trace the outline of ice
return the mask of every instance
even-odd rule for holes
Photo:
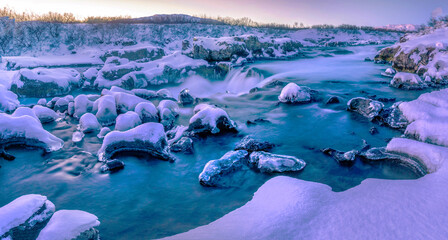
[[[77,143],[82,141],[85,135],[84,133],[79,131],[75,131],[72,136],[72,141],[75,143]]]
[[[33,111],[40,121],[43,124],[52,122],[59,118],[59,115],[54,111],[44,106],[39,105],[35,105],[32,109]]]
[[[165,132],[163,126],[159,123],[145,123],[127,131],[122,132],[118,131],[112,131],[105,136],[103,143],[98,153],[98,157],[100,161],[105,161],[111,158],[115,154],[119,152],[130,152],[134,151],[147,153],[151,156],[164,160],[172,160],[172,157],[166,152],[167,142]]]
[[[94,228],[100,225],[100,223],[95,215],[83,211],[77,210],[60,210],[53,214],[53,215],[48,223],[44,229],[40,233],[37,239],[40,240],[58,240],[65,239],[63,240],[76,239],[81,235],[88,239],[99,239],[98,231]]]
[[[298,86],[298,85],[294,83],[290,83],[284,87],[281,92],[281,93],[278,98],[280,102],[289,103],[300,103],[307,102],[311,101],[311,96],[308,88]]]
[[[124,131],[129,130],[141,124],[142,124],[142,122],[139,116],[136,112],[130,111],[127,112],[119,115],[118,116],[116,120],[115,130],[120,131]]]
[[[96,116],[91,113],[86,113],[80,118],[79,123],[79,128],[83,133],[87,133],[99,131],[101,128],[101,126],[96,117]]]
[[[218,186],[224,176],[236,171],[242,168],[245,160],[248,155],[248,152],[244,150],[238,150],[236,151],[231,151],[227,153],[219,159],[209,161],[205,166],[203,170],[199,176],[199,181],[201,185],[208,186]]]
[[[8,90],[7,89],[6,87],[0,84],[0,112],[11,112],[15,110],[20,104],[18,100],[18,96],[12,92]]]
[[[293,156],[279,155],[261,151],[251,153],[249,159],[249,163],[256,167],[262,172],[277,172],[296,171],[300,171],[306,166],[306,162],[303,160]]]
[[[16,231],[32,230],[35,225],[47,221],[54,214],[55,207],[45,196],[33,194],[25,195],[18,198],[6,205],[0,208],[0,238],[4,240],[4,238],[12,235],[14,238],[15,231],[12,230],[16,228]],[[17,227],[21,226],[20,229]]]

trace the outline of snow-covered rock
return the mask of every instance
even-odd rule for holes
[[[44,106],[39,105],[35,105],[32,109],[33,111],[40,121],[43,124],[52,122],[59,118],[59,116],[56,112],[51,109]]]
[[[193,153],[194,149],[193,145],[193,141],[191,138],[187,137],[182,137],[182,138],[175,142],[171,144],[170,145],[169,147],[171,152],[176,152],[187,153]]]
[[[157,92],[152,90],[142,89],[132,89],[131,91],[137,96],[144,99],[149,100],[156,98],[157,98]]]
[[[134,111],[136,106],[140,103],[143,102],[149,102],[149,101],[136,96],[131,92],[121,92],[115,91],[103,90],[102,93],[104,95],[110,95],[114,97],[116,102],[117,107],[117,111],[121,112]]]
[[[246,159],[248,155],[248,152],[243,150],[239,150],[237,151],[231,151],[227,153],[219,159],[209,161],[205,166],[203,170],[199,176],[199,181],[201,185],[208,186],[218,186],[220,183],[223,177],[242,168]]]
[[[428,86],[417,74],[402,72],[398,72],[400,73],[396,73],[390,83],[390,86],[401,89],[410,90],[417,90],[427,88]]]
[[[103,139],[110,131],[111,133],[111,129],[107,127],[103,127],[97,135],[97,136],[99,139]]]
[[[145,123],[125,132],[113,131],[107,134],[104,139],[101,147],[97,154],[100,161],[105,161],[112,158],[116,153],[123,152],[143,152],[158,159],[167,160],[173,160],[166,150],[167,146],[167,142],[165,132],[163,126],[159,123]]]
[[[81,94],[80,93],[74,100],[74,112],[73,116],[78,119],[86,113],[89,112],[91,112],[93,107],[93,102],[89,99],[87,95]]]
[[[159,122],[159,117],[157,108],[155,107],[153,103],[149,102],[141,102],[135,107],[135,111],[139,116],[143,123],[150,122]]]
[[[72,141],[75,143],[81,142],[85,136],[85,134],[83,132],[79,131],[75,131],[72,135]]]
[[[132,47],[128,47],[121,49],[112,49],[105,52],[100,58],[104,61],[108,58],[113,57],[125,58],[131,61],[135,61],[137,60],[140,62],[144,62],[156,60],[161,58],[166,55],[165,54],[164,50],[162,48],[158,48],[153,46],[143,46],[145,47],[138,46],[134,46]]]
[[[11,112],[15,110],[20,104],[18,100],[18,96],[14,93],[8,90],[4,86],[0,84],[0,112]]]
[[[27,239],[32,236],[36,237],[38,232],[54,213],[55,207],[53,203],[48,200],[45,196],[33,194],[25,195],[18,198],[6,205],[0,208],[0,239]]]
[[[75,86],[79,86],[81,79],[79,72],[74,69],[66,68],[37,68],[33,69],[21,69],[17,78],[12,81],[11,90],[20,96],[33,97],[46,97],[67,94]]]
[[[382,112],[381,110],[377,118],[388,126],[392,128],[401,129],[406,127],[409,123],[408,121],[403,114],[399,107],[400,103],[402,102],[396,102],[398,103],[394,103],[391,107],[385,108],[383,108]]]
[[[156,92],[158,98],[165,99],[174,99],[173,95],[171,93],[168,89],[161,89]]]
[[[249,164],[250,164],[258,169],[262,172],[277,172],[298,171],[302,170],[306,166],[306,162],[303,160],[293,156],[282,155],[269,153],[267,152],[260,151],[258,152],[252,152],[249,157]]]
[[[87,133],[99,131],[101,128],[101,126],[95,115],[94,115],[91,113],[84,113],[86,114],[82,115],[79,121],[79,128],[83,133]]]
[[[95,114],[99,122],[103,125],[111,125],[115,123],[117,116],[117,111],[116,102],[114,97],[109,95],[106,95],[101,97],[97,100],[94,102],[92,111],[96,113],[97,114]]]
[[[64,142],[60,139],[51,134],[44,129],[39,121],[32,117],[28,116],[24,116],[16,117],[1,113],[0,116],[0,145],[6,146],[11,145],[21,145],[37,147],[42,148],[48,152],[58,150],[62,147]]]
[[[338,162],[339,164],[344,165],[351,165],[355,162],[358,152],[357,150],[353,150],[345,152],[344,152],[330,148],[325,148],[327,149],[323,149],[322,152],[330,156]]]
[[[190,105],[194,103],[195,99],[191,94],[190,95],[189,89],[184,89],[179,93],[178,102],[182,105]]]
[[[127,112],[119,115],[118,116],[116,120],[115,130],[120,131],[126,131],[135,127],[141,124],[142,124],[142,122],[139,116],[136,112],[130,111]]]
[[[284,87],[281,92],[278,98],[280,102],[289,103],[303,103],[310,102],[311,98],[310,89],[306,87],[301,87],[294,83],[290,83]]]
[[[120,170],[124,168],[125,165],[124,162],[116,159],[112,159],[114,160],[109,160],[102,166],[101,166],[100,170],[102,173],[111,172],[115,172]]]
[[[39,240],[51,240],[68,239],[91,240],[99,240],[99,231],[95,227],[99,226],[100,223],[95,215],[83,211],[77,210],[60,210],[55,212],[48,223],[45,227],[39,234],[37,238]]]
[[[355,112],[367,118],[372,119],[377,116],[378,116],[380,112],[383,108],[384,104],[378,101],[366,98],[361,97],[357,97],[352,99],[347,103],[347,110]]]
[[[16,109],[11,116],[14,117],[29,116],[37,120],[36,122],[40,123],[40,119],[37,116],[35,112],[31,108],[27,107],[20,107]]]
[[[69,106],[70,102],[67,98],[59,98],[55,103],[53,108],[55,111],[63,113],[63,112],[67,111]]]
[[[236,124],[232,121],[228,115],[223,109],[215,107],[204,107],[201,111],[197,112],[189,121],[190,125],[187,131],[191,132],[194,135],[198,135],[217,134],[221,132],[237,132]]]

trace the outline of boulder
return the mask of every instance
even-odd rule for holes
[[[237,143],[234,150],[245,150],[249,152],[260,151],[264,151],[266,152],[271,150],[274,146],[274,144],[267,142],[263,141],[259,141],[249,136],[246,136]]]
[[[383,108],[384,104],[378,101],[361,97],[357,97],[352,99],[347,103],[347,110],[350,111],[355,112],[367,118],[372,119],[377,116],[378,116],[380,112]]]
[[[204,136],[205,135],[216,134],[226,132],[237,132],[236,124],[232,121],[228,115],[223,109],[215,107],[205,107],[200,111],[195,114],[190,120],[190,124],[187,131],[194,135],[200,135]]]
[[[293,156],[282,155],[269,153],[267,152],[260,151],[258,152],[251,152],[249,159],[249,164],[256,168],[262,172],[279,172],[298,171],[302,170],[306,166],[306,162],[303,160]]]
[[[94,115],[91,113],[86,113],[80,118],[79,125],[79,129],[84,133],[89,133],[99,131],[101,128],[101,126],[95,115]]]
[[[290,83],[284,87],[281,92],[281,93],[278,98],[280,102],[287,103],[306,103],[311,101],[311,98],[310,89],[306,87],[301,87],[294,83]]]
[[[230,174],[241,169],[242,169],[243,165],[247,158],[249,152],[242,150],[236,151],[231,151],[227,153],[219,159],[210,161],[206,164],[203,170],[199,176],[199,181],[201,185],[210,187],[219,186],[222,180],[225,176]]]

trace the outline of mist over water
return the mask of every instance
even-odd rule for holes
[[[173,163],[140,157],[122,155],[118,157],[126,163],[125,170],[112,174],[100,174],[96,154],[101,145],[95,134],[87,134],[81,143],[72,143],[71,137],[76,128],[76,122],[67,118],[44,127],[52,133],[66,142],[64,148],[60,151],[44,155],[38,150],[10,149],[11,153],[18,158],[10,163],[0,159],[0,189],[9,194],[0,196],[0,205],[5,205],[13,199],[25,194],[35,193],[45,195],[60,209],[79,209],[96,214],[102,223],[99,227],[102,239],[147,239],[163,237],[186,231],[208,223],[245,204],[262,184],[280,174],[267,174],[247,170],[234,177],[227,188],[205,188],[198,183],[198,176],[207,162],[218,158],[234,148],[236,142],[246,135],[277,144],[272,153],[297,156],[308,163],[302,172],[285,174],[300,179],[328,184],[335,191],[342,191],[357,185],[365,178],[412,179],[420,176],[407,167],[385,162],[377,163],[366,163],[358,161],[351,167],[341,167],[331,158],[321,153],[320,149],[330,147],[344,151],[360,147],[363,139],[373,146],[385,146],[390,138],[400,136],[401,132],[378,125],[345,110],[346,102],[351,98],[361,96],[394,97],[398,101],[415,99],[422,91],[403,91],[388,87],[388,79],[379,75],[387,66],[364,62],[364,57],[373,57],[380,46],[364,46],[341,49],[321,49],[325,54],[311,58],[285,61],[272,61],[260,62],[232,70],[224,81],[212,81],[193,75],[178,86],[168,87],[175,97],[184,88],[189,88],[192,95],[196,97],[207,98],[207,102],[222,107],[239,126],[240,133],[206,138],[195,142],[195,155],[176,154],[177,161]],[[276,101],[282,87],[262,88],[267,84],[276,80],[291,82],[319,91],[320,101],[301,105],[279,105]],[[177,123],[187,125],[192,111],[184,108]],[[325,105],[325,100],[331,96],[339,96],[342,104]],[[270,121],[254,125],[246,125],[246,121],[260,118]],[[380,133],[372,136],[368,130],[373,126],[377,127]],[[259,91],[248,93],[253,87],[261,87]]]

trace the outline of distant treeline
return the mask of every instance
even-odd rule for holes
[[[85,23],[90,24],[107,23],[152,24],[172,24],[193,23],[206,24],[223,25],[242,26],[258,28],[270,28],[287,30],[314,29],[335,29],[358,30],[367,30],[394,31],[401,32],[396,30],[377,28],[369,26],[360,26],[345,24],[336,26],[327,24],[306,26],[302,23],[295,22],[294,24],[268,23],[263,23],[257,22],[247,17],[240,18],[224,17],[215,17],[204,15],[192,16],[181,14],[173,14],[167,15],[161,14],[148,17],[136,18],[132,18],[128,16],[104,17],[92,16],[82,19],[77,18],[71,13],[60,13],[50,12],[43,14],[38,14],[26,12],[18,12],[13,9],[6,7],[0,9],[0,17],[8,17],[9,19],[13,19],[17,22],[28,22],[32,21],[52,23]]]

